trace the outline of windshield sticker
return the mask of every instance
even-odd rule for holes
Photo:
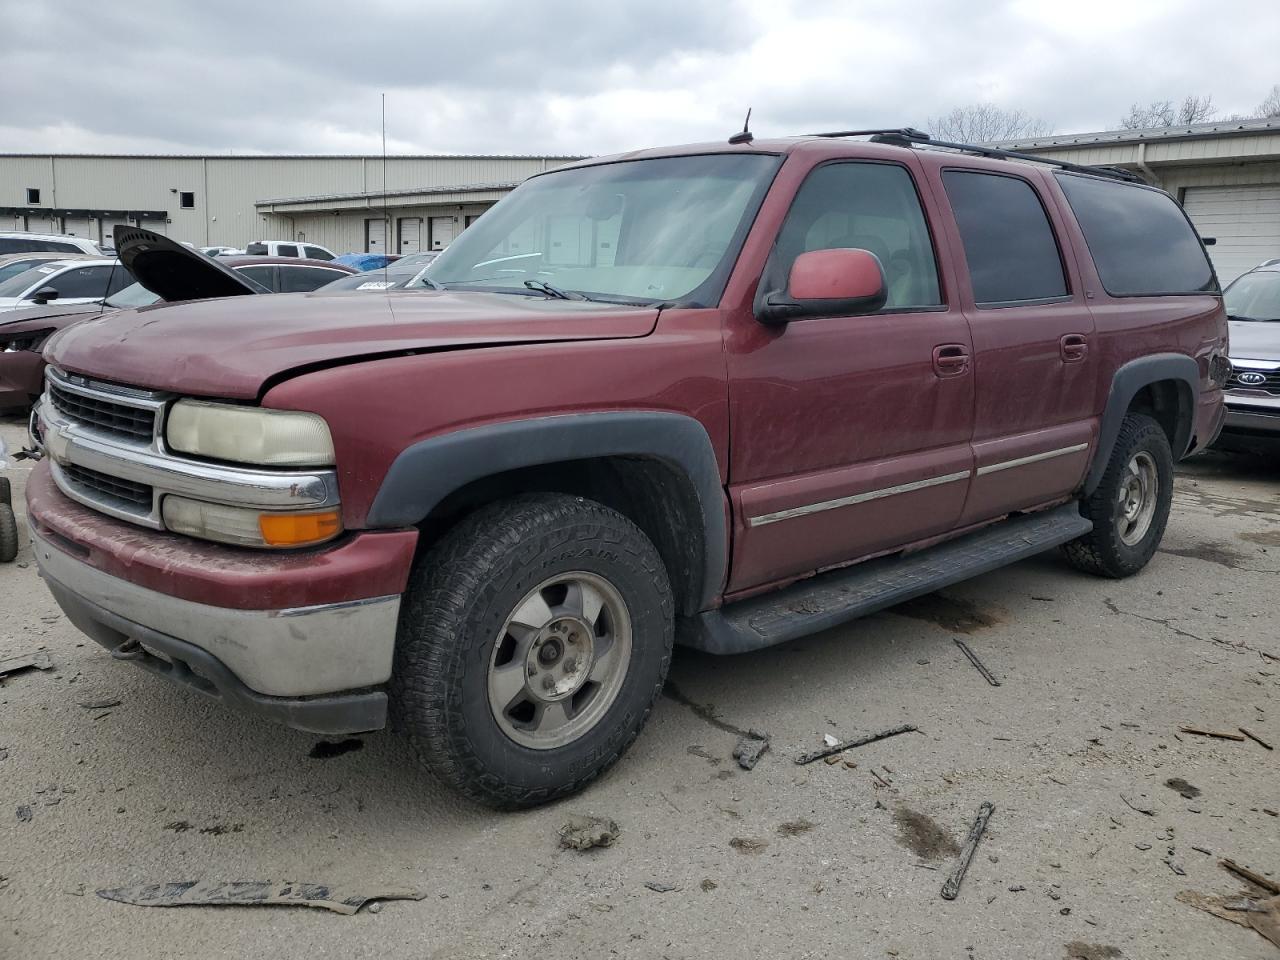
[[[360,284],[356,289],[359,290],[375,290],[386,289],[394,286],[394,282],[388,281],[371,281]]]

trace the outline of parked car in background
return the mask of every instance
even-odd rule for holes
[[[24,253],[0,255],[0,283],[17,274],[50,261],[66,261],[84,258],[88,259],[90,255],[82,255],[45,252],[30,252]]]
[[[43,389],[44,362],[41,353],[44,344],[50,336],[74,323],[121,309],[149,306],[161,301],[192,300],[205,296],[228,295],[222,285],[227,279],[220,274],[211,281],[187,278],[183,282],[188,285],[168,288],[166,297],[145,287],[121,266],[119,270],[128,285],[106,298],[105,303],[52,301],[45,305],[29,307],[0,314],[0,410],[20,409],[30,405]],[[257,294],[310,291],[327,284],[335,277],[359,276],[352,268],[321,261],[246,256],[218,258],[217,265],[227,266],[240,277],[241,292]]]
[[[423,252],[402,257],[384,268],[334,280],[322,289],[329,291],[353,290],[371,292],[393,289],[431,289],[422,279],[428,266],[438,256],[439,252]]]
[[[208,256],[213,257],[243,255],[245,251],[239,248],[228,246],[209,246],[200,248],[201,252]]]
[[[125,312],[66,330],[47,343],[48,383],[33,420],[47,455],[25,486],[34,552],[45,581],[72,622],[115,656],[231,705],[325,736],[367,731],[395,720],[438,779],[485,803],[518,808],[559,799],[591,783],[631,746],[664,684],[675,640],[717,655],[757,650],[837,625],[1060,545],[1076,568],[1113,579],[1140,572],[1158,549],[1171,511],[1174,462],[1212,442],[1222,424],[1228,329],[1217,279],[1195,230],[1174,198],[1125,174],[951,144],[937,150],[908,129],[865,142],[843,136],[701,144],[592,159],[532,176],[488,211],[427,268],[431,293],[225,299]],[[179,278],[218,265],[181,248],[154,265],[157,276]],[[119,255],[145,283],[157,250],[147,239]],[[564,241],[524,254],[526,237],[556,235]],[[160,758],[155,775],[172,776],[173,758]]]
[[[336,257],[334,262],[350,266],[362,272],[381,269],[399,260],[401,256],[394,254],[360,253],[348,253]]]
[[[247,255],[289,257],[329,261],[335,259],[335,254],[323,246],[297,241],[254,241],[246,245],[244,252]]]
[[[0,232],[0,254],[31,252],[55,252],[101,256],[103,252],[98,245],[87,239],[73,236],[49,235],[20,232]]]
[[[1224,292],[1224,303],[1229,322],[1232,371],[1224,397],[1227,409],[1226,424],[1217,446],[1232,449],[1276,448],[1280,443],[1280,259],[1271,259],[1233,281]]]
[[[131,283],[132,279],[116,260],[79,258],[49,261],[15,275],[0,283],[0,313],[22,307],[43,304],[55,299],[65,303],[97,303]]]

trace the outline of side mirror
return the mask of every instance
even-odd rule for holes
[[[52,287],[42,287],[36,291],[33,297],[33,301],[37,304],[47,304],[50,300],[54,300],[58,298],[59,294],[58,290]]]
[[[849,315],[875,312],[885,305],[887,291],[883,268],[875,254],[863,249],[825,249],[802,253],[795,259],[790,272],[787,291],[773,291],[758,300],[756,318],[765,323],[785,323],[792,320]]]

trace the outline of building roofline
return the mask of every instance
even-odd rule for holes
[[[1109,144],[1121,144],[1157,141],[1204,139],[1208,138],[1280,133],[1280,116],[1253,120],[1227,121],[1177,126],[1102,131],[992,142],[986,146],[1012,150],[1042,149]]]
[[[96,159],[172,159],[195,160],[287,160],[304,159],[327,160],[356,159],[381,161],[383,157],[379,154],[318,154],[218,153],[60,153],[38,152],[0,152],[0,158],[57,159],[89,158]],[[587,159],[586,155],[498,154],[440,154],[387,154],[387,161],[401,160],[542,160],[575,161]]]
[[[388,199],[409,196],[473,192],[489,190],[512,190],[523,181],[505,181],[470,184],[463,184],[409,188],[385,191],[366,191],[287,198],[267,199],[255,201],[255,206],[332,202],[356,200],[377,200],[384,197]]]

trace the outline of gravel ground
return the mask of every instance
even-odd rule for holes
[[[67,623],[38,579],[29,549],[0,570],[0,658],[45,648],[56,669],[10,676],[0,692],[0,957],[543,957],[653,957],[1274,958],[1277,950],[1255,932],[1175,901],[1180,890],[1232,895],[1243,885],[1216,864],[1225,855],[1273,877],[1280,875],[1280,750],[1178,733],[1183,724],[1233,732],[1241,726],[1280,746],[1280,635],[1273,612],[1280,561],[1280,461],[1210,455],[1183,465],[1165,545],[1143,575],[1121,582],[1089,579],[1050,554],[819,636],[732,660],[678,651],[668,687],[642,737],[612,773],[580,797],[532,812],[501,815],[472,807],[437,788],[393,735],[370,735],[318,752],[316,738],[232,713],[111,659]],[[427,896],[348,916],[298,907],[143,908],[99,899],[98,888],[194,879],[314,881],[358,892],[409,885]],[[583,853],[558,849],[557,828],[571,813],[606,815],[622,827],[616,845]],[[839,764],[794,765],[792,756],[822,745],[822,735],[852,736],[908,723],[921,729],[854,750]],[[943,901],[939,891],[981,802],[996,808],[957,900]],[[774,745],[752,772],[729,759],[740,727],[768,730]],[[990,687],[953,643],[964,640],[1003,682]],[[24,431],[13,418],[0,426],[11,447]],[[26,469],[9,470],[20,495]]]

